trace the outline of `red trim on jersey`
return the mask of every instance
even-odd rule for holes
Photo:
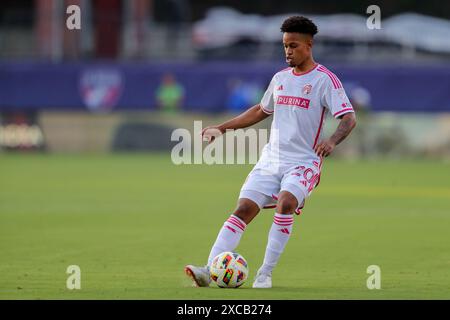
[[[352,111],[353,113],[353,108],[347,108],[343,109],[339,111],[332,115],[335,117],[340,114],[347,111]]]
[[[333,86],[336,90],[337,89],[343,86],[341,86],[339,81],[335,75],[325,68],[318,68],[318,71],[327,74],[331,80],[333,84]]]
[[[317,71],[322,72],[328,75],[332,82],[335,89],[341,88],[343,87],[342,84],[336,75],[329,70],[323,66],[321,65],[318,69],[317,67]]]
[[[270,111],[266,109],[260,104],[259,105],[263,112],[270,115],[273,114],[274,111]]]
[[[309,73],[316,69],[316,68],[318,65],[319,64],[315,64],[313,68],[311,70],[304,72],[299,73],[295,72],[295,68],[292,68],[292,73],[296,76],[301,76]]]
[[[323,106],[323,108],[320,121],[319,127],[314,141],[313,148],[314,149],[318,141],[323,124],[324,116],[325,112],[325,108]]]
[[[322,65],[317,70],[328,74],[334,81],[337,85],[342,87],[342,84],[337,76],[332,72],[328,69]]]

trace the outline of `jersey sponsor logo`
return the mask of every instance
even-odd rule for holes
[[[302,108],[307,109],[309,108],[310,100],[311,99],[306,99],[301,97],[289,96],[278,96],[277,100],[277,104],[282,105],[287,105],[296,106]]]
[[[304,86],[302,90],[302,93],[305,95],[310,94],[312,89],[312,85],[310,84],[308,84]]]

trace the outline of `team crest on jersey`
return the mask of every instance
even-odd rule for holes
[[[302,92],[305,96],[306,95],[310,93],[312,89],[312,85],[310,84],[308,84],[304,86],[302,90]]]

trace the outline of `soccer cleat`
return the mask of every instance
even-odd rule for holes
[[[272,286],[272,275],[270,274],[263,273],[259,271],[258,272],[253,283],[253,288],[271,288]]]
[[[209,271],[207,267],[198,267],[191,265],[187,265],[184,270],[185,270],[186,275],[193,280],[194,285],[197,287],[208,287],[211,281]]]

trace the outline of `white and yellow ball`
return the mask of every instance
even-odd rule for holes
[[[224,288],[237,288],[243,285],[247,279],[249,272],[248,265],[246,260],[243,256],[238,253],[234,252],[222,252],[214,258],[210,267],[210,276],[212,281],[216,283],[219,287]]]

